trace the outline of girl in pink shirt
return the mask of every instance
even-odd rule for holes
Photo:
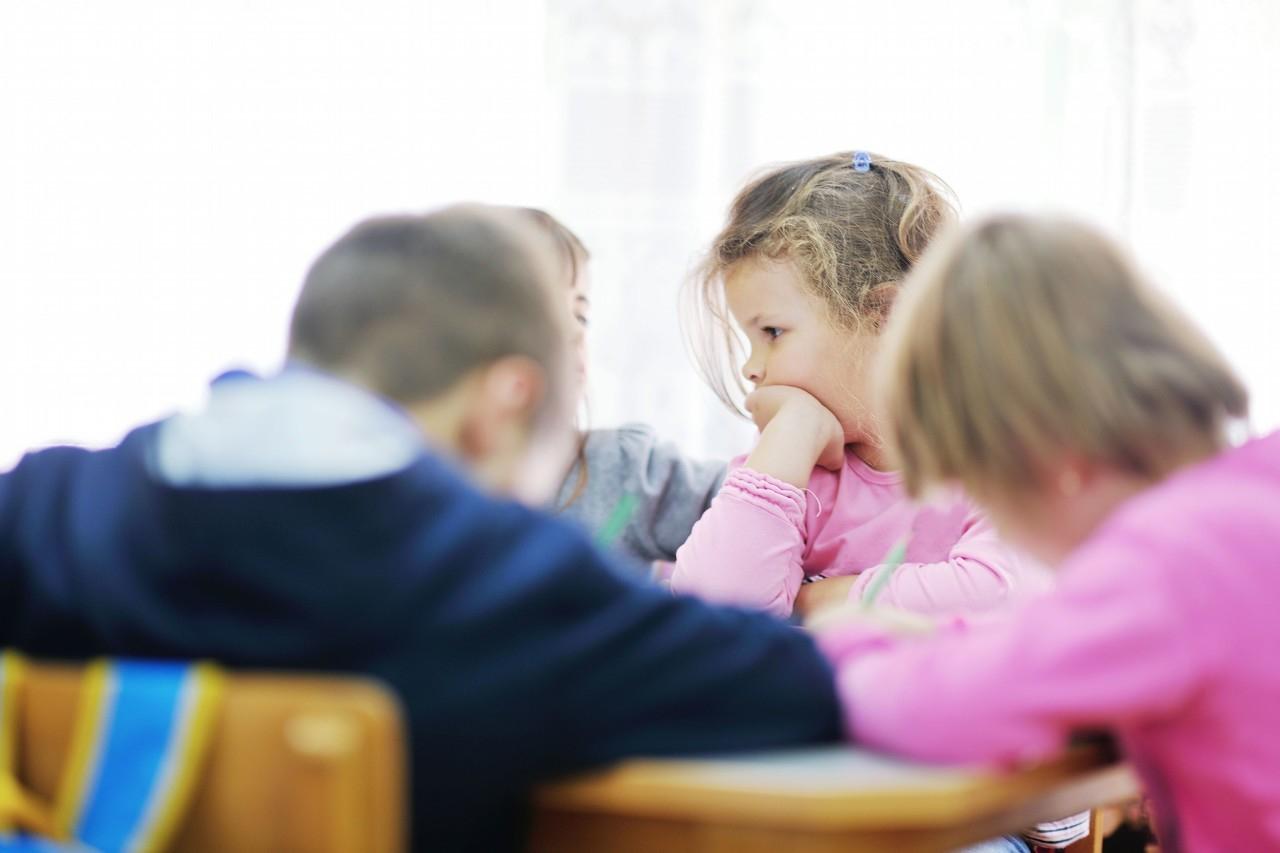
[[[882,601],[925,613],[973,612],[999,606],[1047,585],[1044,572],[1000,543],[988,522],[966,497],[956,491],[920,506],[908,499],[898,474],[890,470],[866,398],[867,377],[882,321],[904,276],[939,227],[955,218],[949,191],[937,177],[916,166],[857,151],[796,163],[772,170],[744,188],[733,203],[728,224],[715,240],[700,282],[709,347],[704,348],[703,370],[723,400],[732,406],[731,373],[720,366],[725,356],[741,363],[741,376],[753,388],[744,405],[762,432],[751,455],[735,460],[720,492],[678,553],[671,580],[673,590],[786,615],[862,597],[896,542],[906,541],[906,559],[882,594]],[[749,353],[741,353],[729,318],[749,343]]]
[[[924,760],[1005,763],[1042,759],[1062,749],[1073,730],[1111,730],[1147,786],[1163,851],[1280,850],[1280,631],[1280,433],[1229,448],[1226,429],[1246,413],[1248,395],[1230,368],[1189,322],[1140,282],[1119,250],[1086,227],[1056,220],[1005,217],[978,224],[932,251],[913,276],[886,332],[881,365],[885,425],[910,493],[960,484],[984,506],[1003,534],[1059,569],[1059,588],[1013,613],[967,626],[954,622],[930,637],[899,638],[874,615],[854,614],[822,637],[837,670],[850,738]]]

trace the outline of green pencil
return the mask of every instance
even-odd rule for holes
[[[599,546],[604,547],[610,547],[624,530],[637,505],[637,498],[631,494],[626,494],[620,500],[597,533],[596,539]]]
[[[861,601],[861,609],[869,609],[874,605],[874,601],[882,591],[904,560],[909,538],[908,534],[896,542],[884,559],[879,574],[868,584]]]

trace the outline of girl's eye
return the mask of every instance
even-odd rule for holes
[[[772,340],[777,338],[781,335],[783,330],[777,327],[771,326],[762,327],[762,331],[768,338]]]
[[[589,321],[588,317],[581,313],[577,313],[574,315],[576,320],[581,327],[585,329],[589,327]]]

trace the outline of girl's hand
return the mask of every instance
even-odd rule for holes
[[[747,461],[746,466],[802,488],[807,487],[810,474],[815,464],[836,471],[844,464],[844,432],[837,418],[812,395],[798,388],[778,385],[761,387],[746,397],[746,407],[761,432],[761,440]]]
[[[794,609],[806,622],[823,610],[848,604],[850,591],[858,576],[854,575],[832,578],[828,578],[801,585],[794,604]]]

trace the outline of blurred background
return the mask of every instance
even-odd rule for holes
[[[200,402],[209,378],[231,366],[270,371],[281,359],[289,307],[311,258],[353,222],[373,212],[421,210],[463,199],[544,206],[580,233],[595,257],[590,423],[648,422],[695,454],[726,456],[747,449],[752,430],[723,412],[692,370],[677,320],[680,288],[744,178],[767,164],[857,147],[920,163],[952,183],[969,215],[1008,207],[1065,211],[1093,220],[1129,243],[1148,272],[1206,327],[1252,385],[1257,430],[1280,425],[1278,270],[1280,4],[1272,0],[896,0],[892,3],[851,0],[399,0],[179,3],[138,0],[79,4],[0,2],[0,469],[29,447],[64,441],[96,445],[115,441],[130,425]]]

